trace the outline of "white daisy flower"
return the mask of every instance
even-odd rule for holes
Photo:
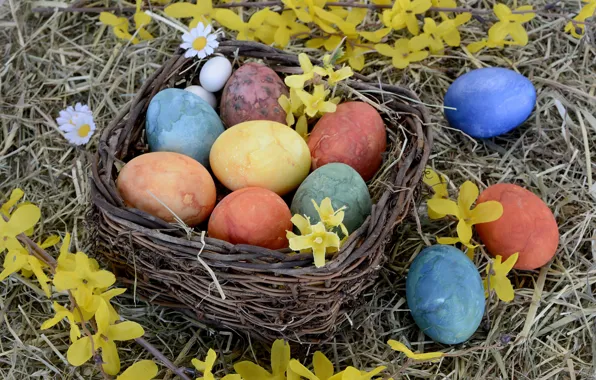
[[[187,50],[184,56],[188,58],[195,56],[201,59],[206,57],[214,53],[214,49],[219,46],[216,35],[211,33],[213,29],[209,23],[206,27],[200,21],[196,27],[188,32],[183,34],[182,37],[183,42],[180,47]]]
[[[65,138],[71,143],[75,145],[83,145],[88,143],[96,128],[92,114],[85,112],[81,112],[76,114],[72,121],[75,123],[63,123],[59,128],[64,134]]]
[[[77,116],[81,114],[85,114],[92,115],[91,111],[87,105],[83,105],[80,103],[76,103],[75,107],[69,106],[64,110],[60,111],[59,116],[56,120],[59,126],[66,124],[75,124],[74,120]]]

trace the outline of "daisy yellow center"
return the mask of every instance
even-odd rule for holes
[[[321,237],[316,237],[314,240],[315,243],[318,244],[322,244],[323,242],[323,238]]]
[[[192,44],[193,49],[199,51],[203,49],[204,49],[207,44],[207,39],[204,37],[199,37],[195,39]]]
[[[83,124],[78,130],[78,136],[81,137],[86,137],[90,131],[90,126],[87,124]]]

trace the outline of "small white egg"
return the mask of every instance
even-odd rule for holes
[[[208,60],[201,69],[199,78],[201,86],[205,89],[211,92],[216,92],[221,90],[225,85],[232,73],[232,65],[229,60],[224,57],[217,56]]]
[[[210,105],[214,108],[217,106],[217,101],[215,95],[202,87],[197,85],[192,85],[186,88],[185,87],[185,91],[188,91],[198,96],[204,100]]]

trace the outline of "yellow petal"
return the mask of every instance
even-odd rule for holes
[[[501,41],[505,39],[506,38],[509,31],[509,22],[497,22],[490,28],[488,33],[489,39],[489,40],[496,41]]]
[[[4,266],[4,270],[0,274],[0,281],[2,281],[11,274],[16,272],[20,270],[27,262],[27,256],[18,251],[10,251],[5,255]]]
[[[4,236],[14,237],[33,227],[39,220],[41,216],[40,209],[36,206],[31,204],[27,204],[16,209],[12,214],[9,221],[4,224],[4,229],[0,233]]]
[[[480,41],[474,42],[468,45],[467,48],[471,53],[475,53],[482,49],[482,48],[486,47],[487,43],[487,41],[486,40],[482,40]]]
[[[70,364],[74,366],[79,366],[83,364],[89,360],[92,356],[91,339],[88,337],[83,337],[72,344],[69,348],[67,352],[67,359]]]
[[[495,269],[494,267],[495,272],[504,276],[505,276],[511,271],[518,259],[519,253],[517,252],[508,257],[506,261],[499,265],[498,266],[495,262]],[[497,255],[496,259],[500,262],[502,258],[500,255]]]
[[[428,186],[432,188],[436,195],[442,198],[447,198],[448,196],[447,183],[447,179],[444,175],[440,175],[433,170],[429,167],[427,167],[424,174],[423,178],[423,182]]]
[[[372,32],[366,32],[364,31],[359,33],[360,36],[370,41],[375,43],[380,41],[387,35],[391,32],[391,28],[383,28]]]
[[[477,205],[470,213],[470,218],[469,222],[471,225],[491,222],[497,220],[502,216],[503,212],[503,207],[501,203],[497,201],[487,201]]]
[[[271,374],[260,366],[251,362],[247,361],[243,361],[234,365],[234,370],[241,376],[243,380],[260,380],[267,379],[271,378]]]
[[[313,251],[313,255],[315,267],[319,268],[324,267],[325,263],[326,250],[326,246],[323,244],[314,244],[312,245]]]
[[[296,359],[292,359],[289,364],[289,369],[290,367],[291,371],[300,376],[306,378],[310,380],[324,380],[320,377],[314,374],[298,361]]]
[[[353,72],[351,68],[346,66],[347,67],[344,67],[339,70],[335,71],[330,75],[329,79],[329,83],[330,85],[334,85],[339,82],[353,76]]]
[[[325,41],[324,46],[327,51],[334,51],[342,42],[342,38],[336,35],[330,37]]]
[[[460,215],[460,211],[458,205],[454,201],[446,199],[431,199],[427,202],[429,209],[431,209],[437,213],[459,217]]]
[[[134,17],[135,24],[137,28],[147,25],[151,22],[151,16],[143,12],[138,12],[136,13],[135,13],[133,19]]]
[[[96,288],[107,288],[115,283],[115,276],[111,272],[104,270],[100,270],[98,271],[92,272],[89,276],[88,280],[90,285]]]
[[[99,305],[95,314],[95,318],[97,325],[97,332],[101,334],[106,334],[108,330],[110,322],[110,314],[107,303],[104,299],[100,297]]]
[[[107,331],[107,334],[110,339],[116,341],[123,341],[135,339],[140,337],[144,335],[144,330],[142,326],[135,322],[130,321],[127,321],[113,325],[110,325]]]
[[[406,15],[405,20],[406,25],[409,32],[415,36],[419,34],[420,29],[419,27],[418,20],[414,14],[410,13]]]
[[[306,54],[302,53],[298,55],[300,66],[305,74],[309,73],[313,70],[313,66],[309,58]]]
[[[281,27],[276,30],[274,37],[275,44],[279,47],[283,48],[287,46],[290,40],[290,30],[284,27]]]
[[[121,26],[122,24],[122,20],[118,17],[111,13],[107,12],[101,12],[99,18],[100,22],[106,25],[111,26]]]
[[[304,75],[295,75],[287,76],[284,80],[285,83],[288,87],[298,89],[302,89],[304,86],[305,81],[308,80],[307,75],[302,74]]]
[[[289,248],[295,251],[300,251],[306,249],[312,248],[313,244],[313,240],[311,236],[309,235],[305,235],[307,236],[297,236],[289,240]]]
[[[396,52],[395,51],[390,45],[386,44],[378,44],[374,45],[374,47],[377,51],[380,54],[385,56],[392,57],[394,56]]]
[[[408,349],[405,345],[400,342],[393,340],[389,340],[388,343],[392,349],[404,353],[408,357],[417,360],[433,360],[438,359],[444,356],[444,353],[440,352],[419,353],[415,353]]]
[[[416,0],[412,2],[411,8],[410,8],[413,13],[417,14],[421,14],[427,11],[432,5],[431,1],[429,0]]]
[[[301,115],[298,119],[297,123],[296,124],[296,132],[299,134],[306,140],[308,135],[308,126],[307,122],[306,117],[305,115]]]
[[[456,29],[454,29],[444,34],[442,38],[447,44],[447,45],[452,47],[459,46],[461,42],[460,32]]]
[[[36,257],[32,256],[28,256],[28,262],[40,285],[46,296],[49,298],[51,295],[50,289],[48,285],[49,279],[45,273],[44,273],[42,268],[42,264]]]
[[[313,356],[313,363],[314,371],[317,377],[321,380],[328,380],[332,375],[333,377],[334,369],[332,362],[320,351],[316,351]]]
[[[427,206],[428,210],[428,215],[431,220],[435,220],[443,218],[447,215],[445,214],[438,213],[431,209]]]
[[[290,360],[290,346],[284,339],[279,339],[274,342],[272,346],[271,357],[271,362],[272,374],[275,376],[283,376]]]
[[[246,26],[238,14],[228,9],[219,9],[214,18],[223,26],[227,28],[232,30],[239,31],[243,30]]]
[[[216,353],[213,349],[209,349],[205,360],[205,371],[210,373],[215,363],[217,357]]]
[[[408,59],[411,62],[416,62],[421,61],[428,57],[428,54],[430,54],[426,51],[419,51],[409,54]]]
[[[71,321],[70,324],[69,339],[70,337],[71,342],[75,342],[76,341],[81,337],[81,333],[79,328],[77,324],[73,321]]]
[[[479,190],[477,186],[473,182],[469,181],[465,181],[461,186],[459,190],[458,201],[458,205],[460,209],[461,215],[467,216],[471,209],[472,205],[477,199],[479,194]]]
[[[8,201],[3,204],[2,205],[0,209],[0,213],[7,217],[9,217],[10,213],[9,212],[12,207],[24,196],[24,192],[19,188],[17,188],[13,190],[12,191]]]
[[[47,248],[51,247],[55,245],[60,242],[60,237],[57,235],[51,235],[42,242],[39,246],[44,249]]]
[[[467,224],[465,220],[464,219],[460,219],[457,226],[457,233],[459,238],[462,243],[469,243],[472,237],[472,230],[471,225]]]
[[[524,28],[521,24],[517,23],[510,23],[509,28],[509,32],[513,40],[518,44],[524,46],[528,43],[528,36]]]
[[[510,280],[506,277],[496,276],[491,276],[491,288],[494,289],[499,299],[505,302],[511,302],[514,298],[514,290]]]
[[[457,237],[436,237],[437,243],[441,244],[450,245],[455,244],[460,242],[460,239]]]
[[[511,9],[504,4],[500,3],[498,3],[494,5],[493,10],[495,14],[499,19],[500,20],[506,20],[511,14]]]
[[[326,40],[322,38],[315,38],[308,40],[305,44],[305,46],[308,48],[312,48],[317,49],[321,47],[325,44]]]
[[[469,21],[472,17],[472,14],[467,12],[463,13],[461,13],[456,16],[454,20],[454,23],[457,25],[455,26],[460,26],[464,24]]]
[[[153,361],[149,360],[143,360],[133,364],[133,365],[129,367],[116,378],[118,380],[148,380],[152,379],[157,375],[158,371],[158,367]]]
[[[201,372],[205,372],[205,362],[195,358],[194,357],[191,361],[191,362],[196,369]]]
[[[112,340],[105,341],[100,337],[101,345],[101,356],[103,363],[102,367],[105,372],[110,375],[114,376],[120,372],[120,361],[116,345]]]
[[[521,14],[516,14],[511,16],[514,17],[515,21],[520,22],[520,23],[527,22],[533,19],[536,15],[535,13],[525,13]],[[533,10],[533,6],[531,5],[524,5],[526,6],[521,6],[517,8],[516,7],[516,11],[529,11]],[[589,5],[588,5],[583,8],[585,9],[589,7]],[[594,5],[594,2],[590,3]]]
[[[174,18],[180,18],[195,17],[200,14],[200,9],[197,8],[197,5],[189,3],[183,2],[175,3],[165,7],[164,12],[167,15]]]

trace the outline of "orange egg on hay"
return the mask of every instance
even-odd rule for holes
[[[136,208],[169,222],[175,222],[174,213],[189,226],[194,226],[206,220],[215,206],[216,196],[216,190],[214,182],[208,171],[197,161],[187,156],[178,153],[166,152],[154,152],[141,155],[128,162],[120,171],[117,181],[117,188],[127,206]]]
[[[559,233],[557,224],[553,214],[546,204],[537,196],[528,190],[513,184],[498,184],[489,187],[480,194],[477,204],[492,200],[499,201],[503,207],[503,215],[496,221],[476,225],[476,229],[482,242],[493,256],[501,255],[504,260],[514,253],[519,252],[519,257],[514,267],[515,269],[529,270],[538,268],[549,262],[556,252],[559,240]]]
[[[208,233],[210,237],[226,241],[235,244],[245,244],[254,245],[271,249],[279,249],[288,247],[286,235],[286,230],[292,230],[291,214],[288,206],[279,195],[267,189],[255,187],[247,187],[233,192],[224,198],[215,208],[209,220]]]
[[[352,101],[343,103],[337,106],[336,112],[324,114],[314,127],[307,143],[311,152],[313,170],[330,163],[343,163],[352,167],[367,181],[373,178],[382,163],[382,154],[386,149],[386,130],[380,114],[370,105],[363,102]]]

